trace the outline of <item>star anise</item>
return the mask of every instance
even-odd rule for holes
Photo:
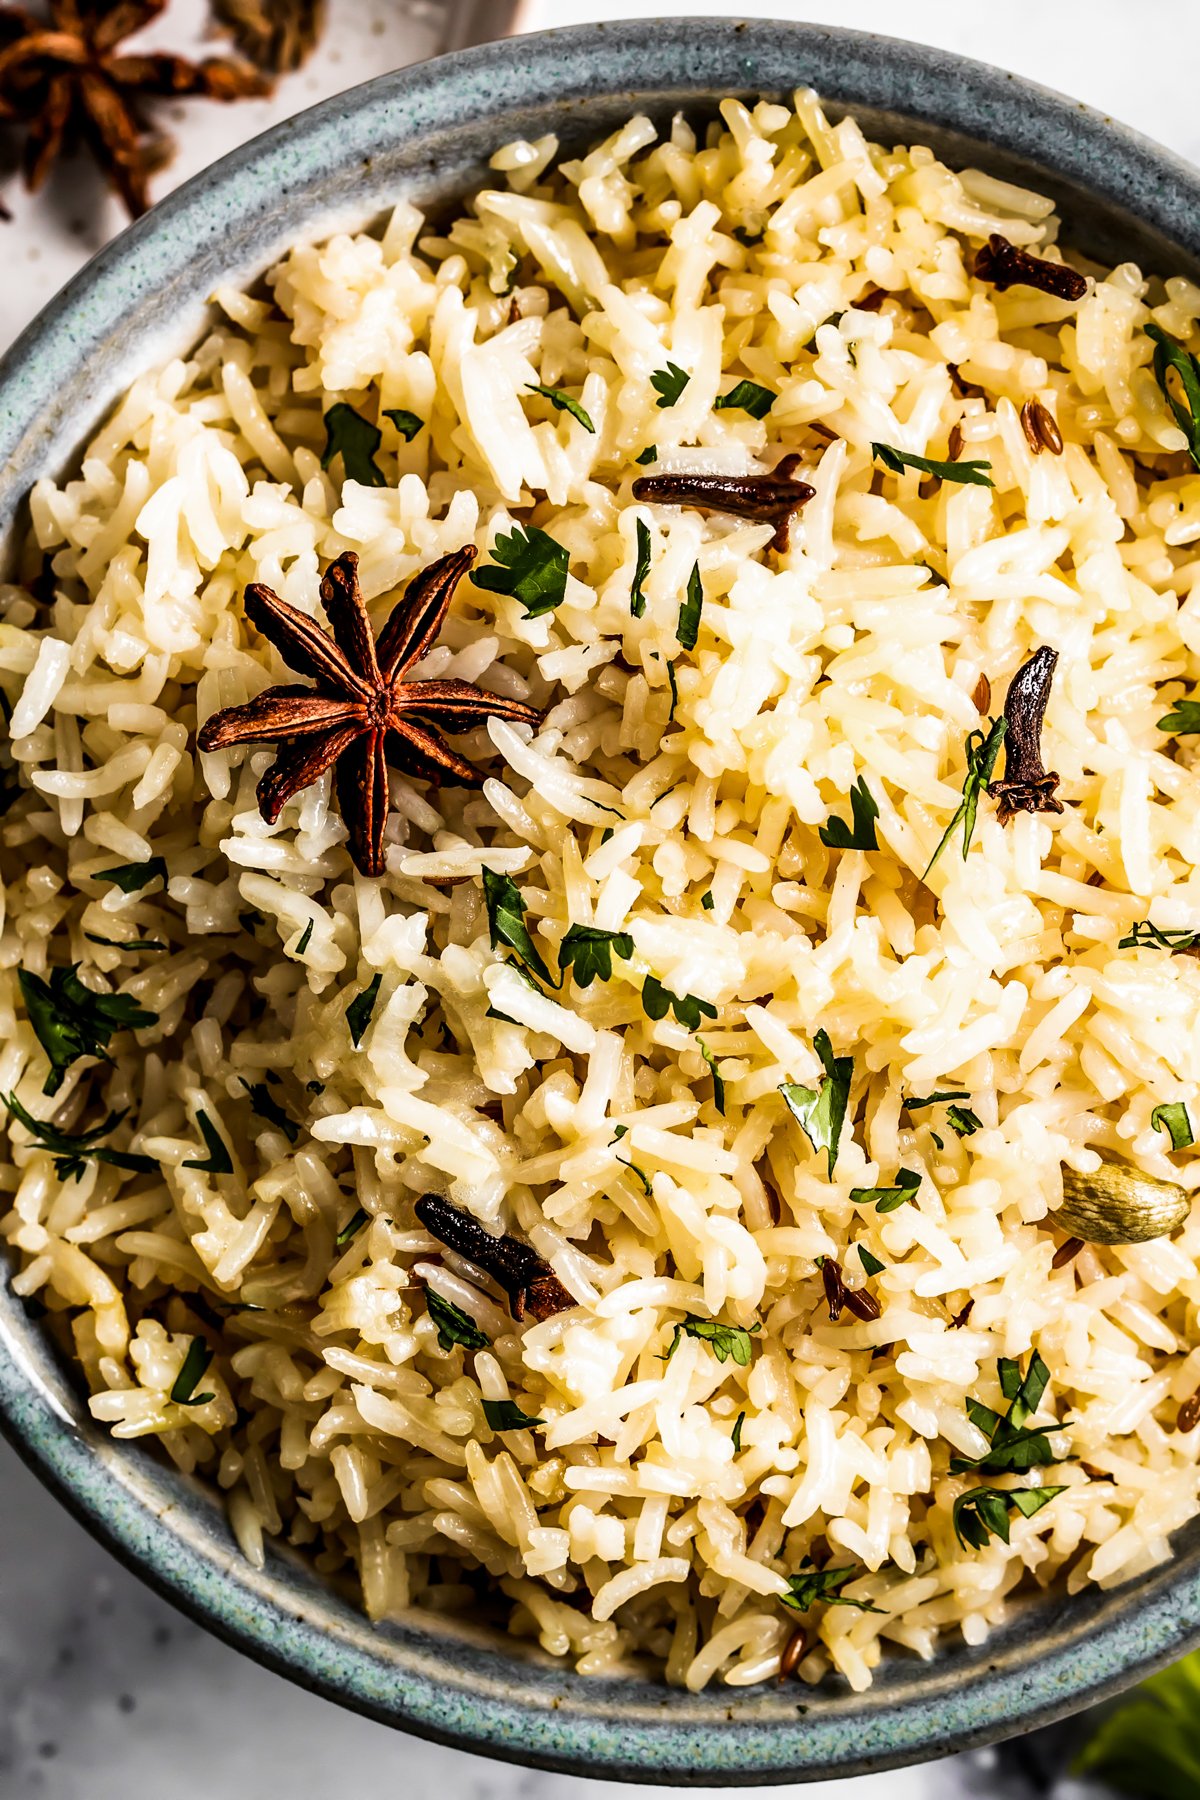
[[[269,93],[271,84],[248,65],[216,57],[197,64],[170,53],[119,54],[117,45],[164,12],[169,0],[50,0],[44,21],[16,6],[0,5],[0,121],[28,127],[24,159],[26,186],[36,192],[59,157],[82,142],[90,147],[110,183],[135,218],[148,208],[147,178],[170,158],[171,140],[151,127],[141,103],[146,99],[198,96],[227,101]]]
[[[239,49],[262,69],[282,72],[298,69],[314,48],[324,27],[325,0],[213,0],[215,15],[231,32]]]
[[[206,752],[252,743],[279,743],[278,758],[258,783],[259,810],[267,823],[275,823],[288,801],[336,765],[336,788],[354,862],[366,876],[380,876],[384,869],[383,835],[389,806],[387,763],[429,782],[480,786],[484,776],[445,743],[432,724],[452,733],[468,733],[491,717],[537,725],[541,713],[526,703],[484,691],[461,679],[407,681],[405,676],[435,642],[457,586],[476,557],[475,547],[467,546],[436,560],[415,576],[376,641],[360,590],[355,552],[345,552],[330,565],[321,582],[320,599],[333,631],[332,639],[313,619],[260,583],[246,588],[245,613],[290,665],[316,682],[315,689],[292,686],[271,687],[247,703],[212,715],[199,733],[199,748]]]

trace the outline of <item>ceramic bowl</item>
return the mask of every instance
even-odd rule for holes
[[[275,129],[191,182],[122,236],[66,288],[0,364],[0,518],[10,540],[34,480],[64,471],[109,404],[139,371],[190,344],[203,329],[206,299],[221,282],[258,276],[288,244],[371,218],[402,194],[433,204],[455,199],[486,175],[488,156],[508,139],[554,132],[572,148],[643,109],[664,120],[679,107],[703,118],[723,94],[786,96],[796,85],[813,85],[835,109],[853,107],[872,138],[929,143],[948,159],[1027,181],[1059,200],[1069,241],[1111,262],[1133,257],[1149,269],[1200,274],[1200,176],[1164,151],[1084,107],[1001,72],[930,49],[855,33],[782,23],[680,20],[589,27],[488,46],[379,78]],[[895,1650],[865,1696],[832,1679],[813,1691],[791,1684],[687,1694],[648,1678],[585,1679],[512,1642],[424,1618],[378,1630],[298,1560],[274,1553],[261,1574],[241,1560],[217,1501],[144,1448],[115,1442],[91,1424],[79,1389],[19,1300],[0,1292],[0,1422],[32,1467],[89,1528],[150,1583],[227,1640],[294,1680],[378,1719],[489,1755],[585,1774],[676,1784],[779,1782],[866,1771],[946,1753],[1044,1722],[1117,1689],[1187,1649],[1200,1634],[1200,1520],[1178,1535],[1175,1561],[1115,1590],[1071,1597],[1057,1589],[1023,1599],[982,1649],[949,1639],[930,1665]]]

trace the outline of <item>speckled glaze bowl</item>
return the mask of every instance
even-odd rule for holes
[[[655,20],[574,30],[488,46],[383,77],[273,130],[183,188],[122,236],[66,288],[0,364],[0,520],[10,541],[34,480],[64,471],[108,406],[138,372],[193,342],[204,326],[206,299],[220,282],[257,277],[288,244],[378,215],[401,194],[434,204],[456,198],[485,176],[488,156],[506,140],[554,131],[570,147],[611,129],[638,108],[664,119],[680,107],[703,117],[723,94],[786,96],[797,84],[813,85],[835,109],[854,108],[871,137],[931,144],[950,161],[1029,181],[1058,199],[1070,241],[1110,262],[1132,257],[1150,269],[1200,274],[1200,175],[1162,150],[1088,109],[994,69],[884,38],[783,23]],[[260,1575],[241,1560],[217,1501],[142,1446],[116,1443],[91,1424],[78,1385],[8,1288],[0,1292],[0,1424],[45,1483],[125,1562],[217,1634],[292,1679],[375,1718],[496,1757],[628,1781],[732,1784],[811,1780],[928,1758],[1043,1723],[1132,1682],[1200,1638],[1200,1520],[1179,1534],[1174,1562],[1109,1593],[1038,1593],[1014,1605],[1010,1622],[978,1650],[949,1640],[932,1665],[895,1651],[865,1696],[839,1682],[681,1693],[649,1678],[588,1680],[511,1641],[424,1617],[378,1630],[298,1560],[274,1553]]]

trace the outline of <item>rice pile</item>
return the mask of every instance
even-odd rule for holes
[[[1175,1426],[1199,1379],[1200,1211],[1171,1237],[1081,1252],[1055,1270],[1062,1167],[1094,1172],[1104,1152],[1193,1191],[1200,1168],[1150,1117],[1156,1106],[1200,1103],[1200,963],[1155,945],[1118,947],[1139,920],[1182,930],[1200,922],[1200,795],[1191,743],[1156,728],[1200,670],[1200,480],[1151,371],[1147,321],[1187,339],[1200,291],[1119,266],[1073,304],[968,274],[990,232],[1042,254],[1059,229],[1049,201],[916,149],[880,149],[801,92],[792,106],[727,102],[706,137],[639,118],[579,161],[558,163],[553,138],[500,151],[496,181],[441,238],[404,202],[381,231],[294,248],[257,298],[230,291],[196,352],[140,379],[94,438],[74,479],[36,487],[25,585],[2,589],[0,672],[19,787],[2,827],[0,1090],[71,1135],[128,1112],[101,1141],[153,1167],[84,1159],[73,1174],[13,1120],[0,1175],[13,1286],[70,1339],[100,1421],[216,1481],[245,1556],[260,1565],[272,1539],[302,1547],[331,1578],[354,1577],[376,1621],[416,1608],[473,1617],[487,1592],[515,1631],[588,1673],[648,1662],[687,1688],[760,1683],[787,1665],[865,1688],[883,1655],[984,1638],[1022,1588],[1119,1584],[1170,1555],[1169,1534],[1196,1512],[1200,1426]],[[470,542],[483,569],[514,524],[537,525],[571,553],[564,600],[542,616],[465,580],[422,675],[460,677],[549,709],[538,732],[498,722],[455,745],[489,774],[481,792],[394,779],[385,878],[356,874],[326,778],[265,825],[253,791],[273,752],[197,755],[196,725],[292,674],[243,614],[252,580],[318,617],[319,572],[353,549],[377,627],[414,571]],[[966,859],[959,836],[920,879],[960,800],[981,674],[997,695],[1039,645],[1059,652],[1044,738],[1066,811],[1000,822],[985,795]],[[1003,1411],[998,1364],[1040,1352],[1052,1379],[1036,1411],[1061,1462],[1014,1478],[1063,1490],[977,1549],[955,1535],[953,1501],[988,1477],[949,1468],[988,1449],[967,1399]],[[157,1017],[71,1065],[54,1099],[17,977],[63,965]],[[778,553],[768,525],[631,499],[651,446],[655,472],[754,473],[797,451],[815,493]],[[500,1289],[419,1225],[413,1202],[429,1192],[535,1248],[578,1303],[542,1321],[514,1322]],[[608,978],[535,991],[489,932],[482,871],[511,878],[548,969],[570,924],[630,935]],[[854,1070],[834,1174],[778,1091],[822,1082],[817,1031]],[[322,467],[325,411],[340,400],[380,426],[379,486]],[[995,489],[884,472],[871,443],[943,460],[953,426]],[[819,835],[862,779],[879,809],[877,850],[830,848]],[[829,1317],[819,1258],[878,1300],[879,1318]],[[643,1010],[646,977],[716,1010],[696,1028]],[[837,1604],[788,1610],[789,1577],[851,1568]],[[1058,422],[1066,453],[1032,455],[1017,414],[1035,396]],[[440,1342],[428,1295],[455,1305],[491,1343],[475,1351]],[[939,1105],[902,1113],[902,1098],[963,1090],[980,1128],[959,1137]],[[921,1186],[892,1212],[850,1198],[905,1167]],[[714,402],[746,378],[778,396],[764,419]],[[698,563],[704,602],[695,648],[680,648],[678,612]],[[216,1353],[186,1402],[170,1399],[195,1340]],[[640,520],[652,537],[643,616],[631,613]],[[538,1426],[493,1430],[482,1403],[511,1402]],[[722,1356],[694,1322],[719,1321],[751,1354]],[[356,1049],[346,1010],[377,982],[373,1012]],[[672,363],[689,378],[672,405],[651,379]],[[529,389],[565,388],[596,429]],[[388,409],[420,417],[405,442]]]

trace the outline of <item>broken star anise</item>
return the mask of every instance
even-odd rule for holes
[[[526,703],[484,691],[461,679],[406,681],[407,672],[433,647],[458,583],[475,559],[475,547],[468,546],[437,559],[413,578],[376,641],[360,590],[355,552],[345,552],[330,565],[320,584],[320,599],[333,631],[332,638],[310,617],[257,582],[245,590],[245,613],[290,665],[316,682],[315,689],[292,686],[271,687],[247,703],[212,715],[198,734],[203,752],[252,743],[278,743],[278,758],[258,783],[259,810],[267,823],[275,823],[288,801],[336,765],[336,788],[353,861],[365,876],[384,873],[383,835],[389,806],[387,762],[407,774],[436,783],[480,786],[484,776],[445,743],[433,725],[453,733],[467,733],[491,717],[537,725],[542,714]]]
[[[118,45],[164,12],[169,0],[48,0],[45,20],[12,5],[0,5],[0,122],[27,127],[24,162],[26,186],[36,192],[61,154],[84,142],[92,149],[108,180],[135,218],[148,209],[148,177],[170,158],[170,139],[152,129],[141,104],[147,99],[198,96],[226,101],[269,93],[271,84],[246,64],[219,58],[197,63],[169,53],[120,54]]]

